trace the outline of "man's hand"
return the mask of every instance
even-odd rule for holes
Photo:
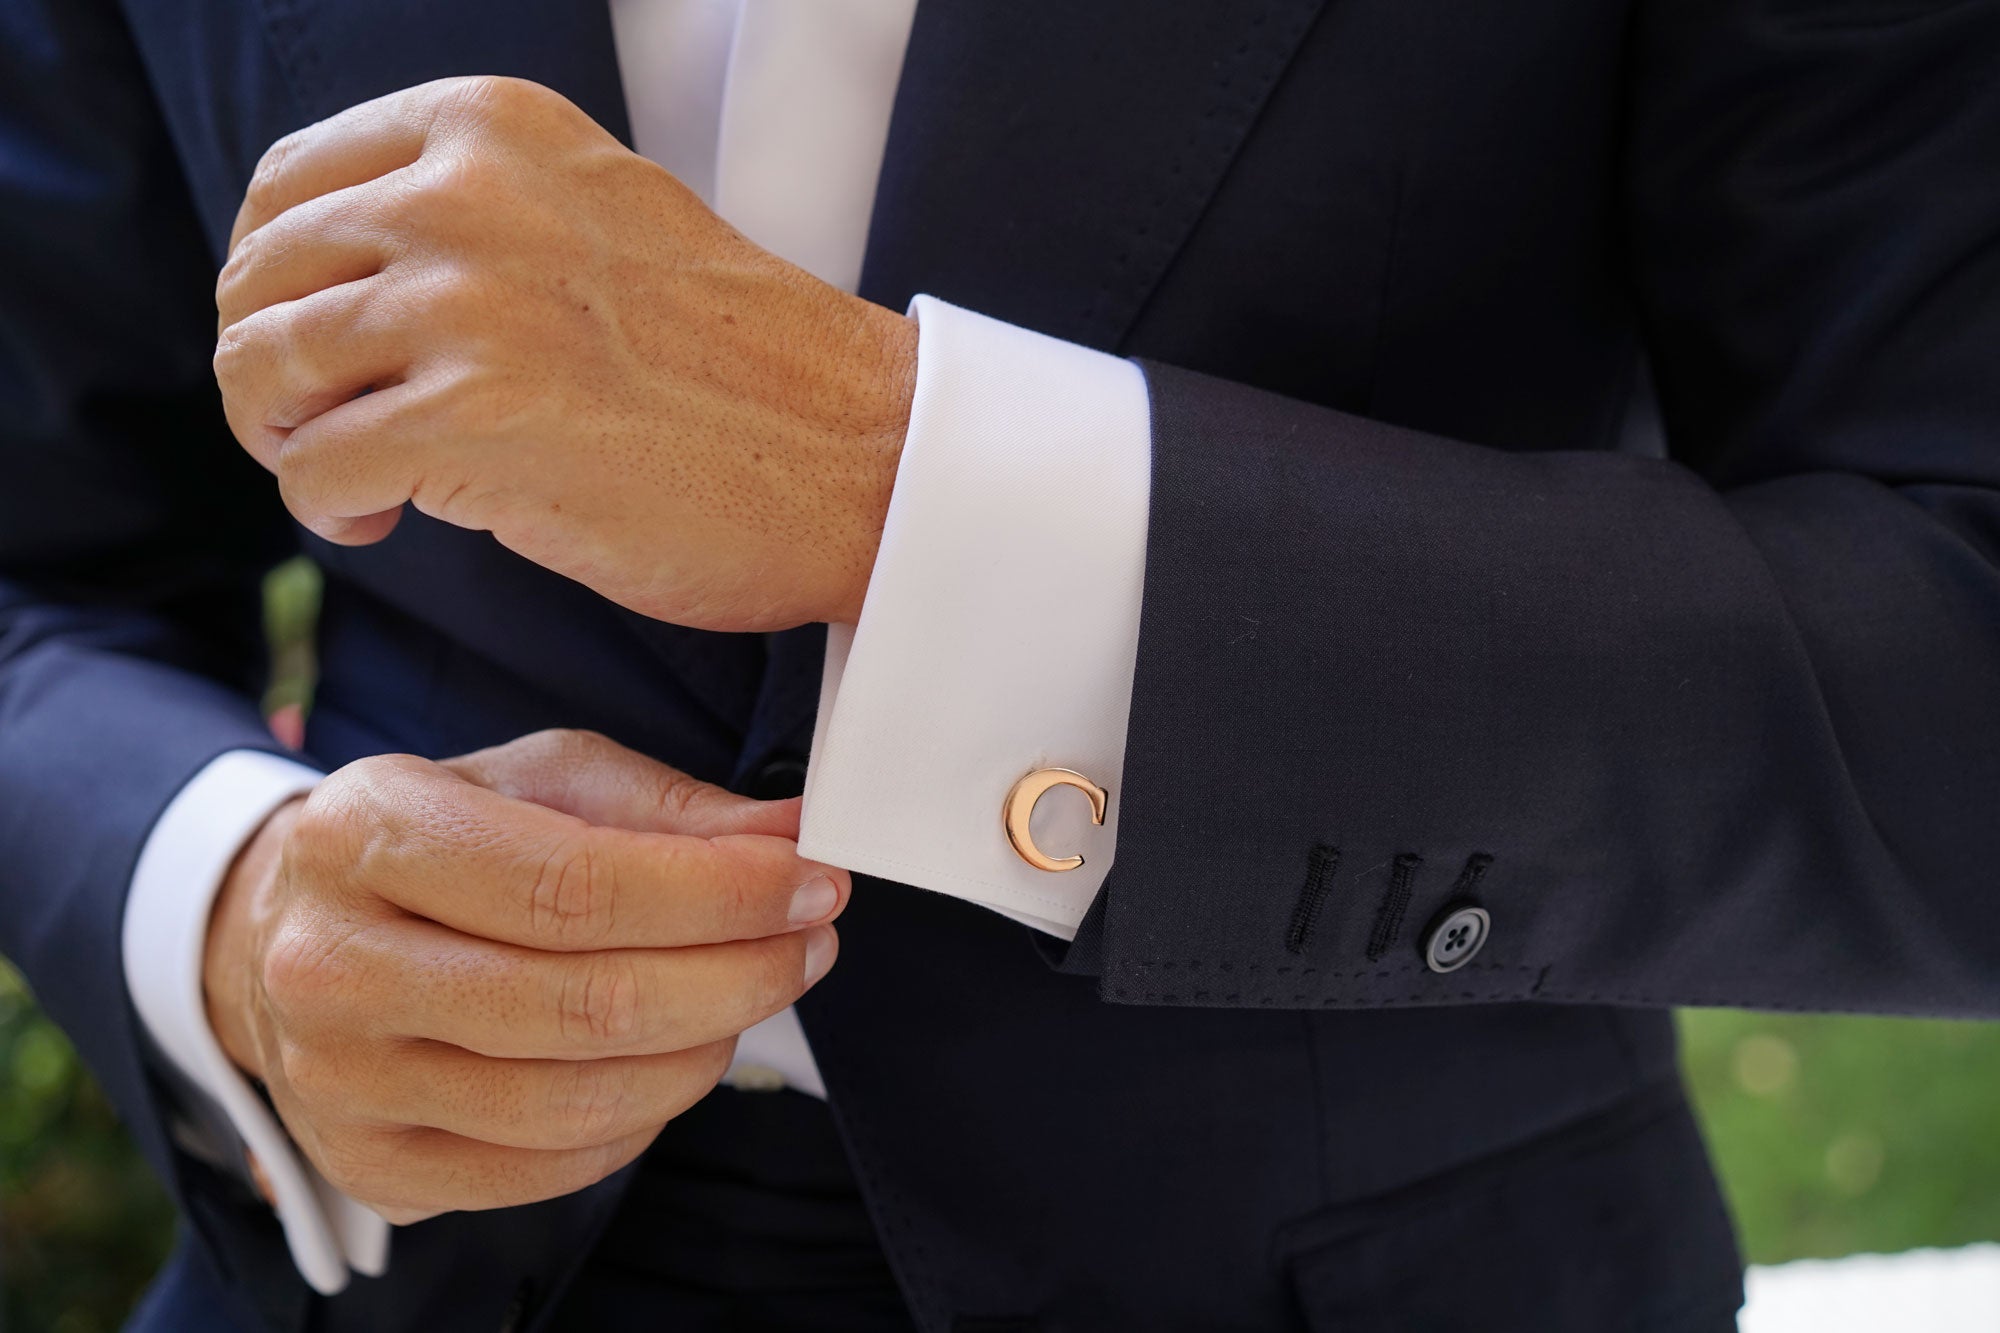
[[[915,383],[915,331],[911,320],[837,290],[758,248],[721,221],[667,172],[624,148],[566,99],[538,85],[501,78],[454,78],[367,102],[277,142],[256,169],[217,288],[221,332],[214,364],[233,430],[245,447],[276,474],[291,512],[323,538],[358,545],[386,537],[405,503],[459,527],[489,530],[507,547],[652,617],[709,629],[760,630],[857,617],[887,510]]]
[[[589,733],[547,732],[441,764],[401,755],[356,761],[271,818],[234,866],[210,924],[205,973],[210,1020],[230,1057],[265,1085],[292,1137],[331,1183],[393,1221],[549,1199],[596,1182],[638,1156],[666,1122],[706,1094],[727,1068],[739,1032],[790,1004],[832,966],[837,944],[831,922],[851,891],[847,873],[797,858],[797,801],[758,803],[697,781]]]

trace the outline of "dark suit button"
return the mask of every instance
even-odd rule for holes
[[[1474,906],[1460,906],[1448,910],[1435,921],[1426,938],[1424,952],[1426,965],[1437,974],[1449,973],[1465,965],[1481,950],[1491,930],[1490,916],[1484,909]]]
[[[776,756],[766,762],[750,777],[745,794],[759,800],[779,800],[799,795],[803,792],[807,766],[806,760],[800,756],[788,753]]]

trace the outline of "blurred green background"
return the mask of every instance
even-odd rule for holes
[[[1701,1011],[1683,1014],[1684,1064],[1750,1260],[1758,1262],[2000,1240],[2000,1025]],[[16,975],[0,963],[0,1265],[4,1265],[4,1327],[12,1333],[93,1333],[116,1328],[169,1244],[172,1212],[61,1034],[39,1015]],[[270,708],[296,707],[309,696],[311,675],[310,628],[317,604],[317,581],[310,567],[295,562],[273,574],[268,620],[276,658]]]

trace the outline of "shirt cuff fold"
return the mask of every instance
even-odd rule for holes
[[[334,1190],[299,1154],[280,1123],[225,1053],[208,1022],[203,987],[203,964],[209,917],[216,896],[239,851],[279,804],[314,787],[323,775],[310,767],[275,754],[240,749],[222,754],[197,773],[166,807],[148,836],[134,870],[122,925],[123,965],[129,994],[146,1033],[185,1080],[219,1106],[268,1181],[294,1264],[314,1289],[329,1296],[345,1287],[350,1269],[374,1276],[386,1269],[389,1226],[382,1218]]]
[[[1151,469],[1150,413],[1145,378],[1134,363],[918,296],[910,308],[920,325],[916,395],[882,541],[857,625],[831,626],[802,819],[801,851],[806,857],[966,899],[1064,939],[1071,939],[1112,865],[1142,599]],[[1104,824],[1093,827],[1083,793],[1058,787],[1034,811],[1033,839],[1050,856],[1083,855],[1084,865],[1062,873],[1033,869],[1013,851],[1001,818],[1008,791],[1027,773],[1052,766],[1075,770],[1110,792]]]

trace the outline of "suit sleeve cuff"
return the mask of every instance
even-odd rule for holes
[[[271,753],[237,749],[213,759],[173,798],[152,829],[136,863],[123,920],[121,954],[129,993],[145,1031],[182,1077],[219,1106],[267,1178],[295,1266],[315,1290],[329,1295],[345,1286],[350,1268],[373,1276],[386,1268],[389,1227],[383,1219],[334,1191],[294,1148],[280,1123],[223,1051],[207,1020],[201,972],[212,903],[238,851],[279,804],[310,789],[323,775],[310,767]]]
[[[919,295],[910,308],[920,323],[917,382],[910,423],[879,552],[857,626],[831,626],[803,814],[800,849],[807,857],[961,898],[1071,940],[1113,863],[1143,585],[1151,462],[1149,403],[1143,373],[1130,361],[1043,336]],[[1073,769],[1110,791],[1104,825],[1094,828],[1081,793],[1057,789],[1039,804],[1032,827],[1037,844],[1052,855],[1082,854],[1084,866],[1065,872],[1037,871],[1012,851],[1001,819],[1003,801],[1019,777],[1048,766]]]

